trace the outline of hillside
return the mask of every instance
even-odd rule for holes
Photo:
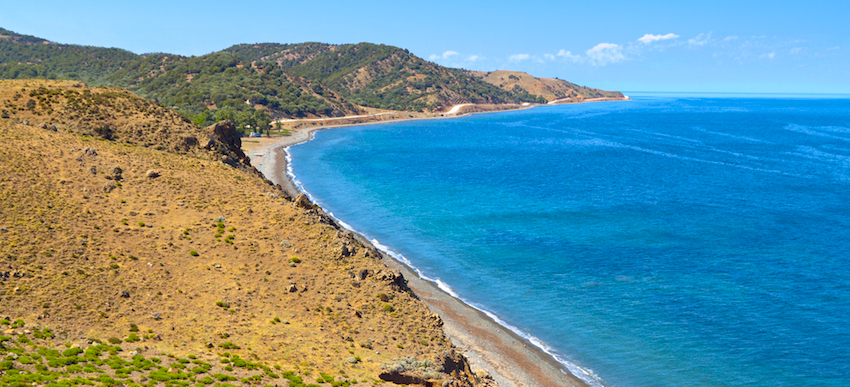
[[[152,385],[158,380],[174,386],[199,383],[278,384],[285,378],[292,387],[314,382],[365,387],[384,380],[407,384],[457,386],[483,385],[487,381],[476,377],[442,332],[442,321],[408,290],[401,274],[384,266],[378,253],[341,229],[319,209],[302,200],[293,200],[258,174],[239,150],[235,128],[226,122],[202,130],[175,113],[121,90],[87,88],[75,82],[21,80],[0,82],[0,140],[9,145],[0,149],[0,358],[0,385],[28,379],[43,384],[65,380],[65,385]]]
[[[179,112],[203,127],[226,118],[240,127],[266,127],[273,119],[331,117],[363,114],[370,111],[440,112],[462,103],[495,104],[543,103],[571,96],[578,100],[597,98],[608,92],[576,86],[567,82],[534,78],[525,74],[522,81],[504,80],[494,78],[493,74],[506,72],[478,73],[444,67],[424,60],[401,48],[367,43],[336,45],[319,43],[279,44],[271,43],[238,45],[203,56],[191,57],[161,53],[138,55],[119,49],[60,44],[0,29],[0,78],[11,79],[35,78],[80,80],[92,86],[120,87]],[[620,93],[608,93],[614,98]]]
[[[588,99],[597,99],[602,98],[621,99],[625,97],[619,92],[614,92],[580,86],[560,79],[542,78],[534,77],[522,71],[501,71],[483,72],[469,71],[470,74],[502,89],[519,92],[524,91],[530,94],[540,96],[547,102],[559,100],[568,100],[566,102],[581,102]]]

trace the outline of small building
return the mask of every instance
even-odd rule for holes
[[[260,137],[262,136],[261,133],[257,132],[250,132],[249,137]]]

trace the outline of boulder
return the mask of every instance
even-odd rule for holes
[[[146,177],[151,179],[159,177],[161,175],[160,171],[152,169],[146,172]]]
[[[117,186],[115,182],[108,182],[103,188],[103,192],[105,193],[109,193],[113,191],[113,190],[117,188]]]
[[[211,125],[204,129],[207,135],[203,138],[199,139],[199,146],[205,149],[216,152],[222,155],[222,161],[231,165],[235,165],[238,161],[250,167],[250,160],[244,153],[241,148],[241,140],[240,133],[238,132],[234,123],[228,120],[224,120]]]
[[[106,179],[119,181],[123,179],[123,171],[120,167],[116,166],[111,166],[106,169]]]
[[[294,204],[299,207],[306,209],[312,209],[313,205],[304,193],[300,193],[295,199]]]

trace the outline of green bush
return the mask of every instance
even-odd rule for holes
[[[217,374],[213,374],[212,376],[219,381],[231,381],[236,380],[236,378],[232,376],[224,374],[218,373]]]

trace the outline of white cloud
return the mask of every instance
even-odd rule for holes
[[[703,46],[707,44],[711,41],[711,38],[712,32],[707,33],[709,34],[701,33],[693,38],[688,40],[688,44],[693,47],[696,46]]]
[[[449,50],[440,55],[433,54],[429,56],[429,60],[433,61],[439,59],[448,59],[449,57],[459,55],[459,53],[458,52]]]
[[[565,58],[574,62],[576,62],[580,61],[581,57],[579,55],[575,55],[568,51],[562,49],[556,54],[558,57],[562,57]]]
[[[839,50],[841,48],[837,46],[829,48],[828,47],[827,51],[835,50]]]
[[[621,46],[610,43],[601,43],[586,51],[588,58],[593,65],[599,65],[603,66],[609,63],[614,63],[622,61],[626,59],[622,52]]]
[[[545,55],[544,53],[544,58],[548,60],[554,60],[557,58],[554,55],[546,53]]]
[[[468,57],[467,56],[466,60],[471,61],[477,61],[478,59],[482,59],[477,55],[472,55]]]
[[[511,61],[522,61],[527,60],[531,57],[530,56],[529,54],[514,54],[516,55],[511,55],[508,59]]]
[[[666,40],[680,38],[677,34],[669,33],[665,35],[658,35],[646,34],[642,37],[637,40],[645,44],[649,44],[656,41]]]
[[[726,41],[730,41],[739,39],[739,37],[737,36],[728,36],[722,40]]]
[[[775,52],[771,52],[771,53],[764,54],[759,57],[764,58],[774,59],[775,55]]]

